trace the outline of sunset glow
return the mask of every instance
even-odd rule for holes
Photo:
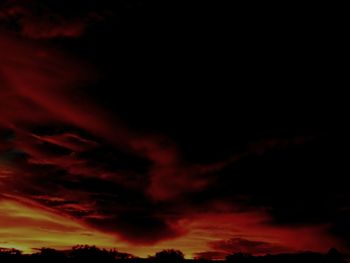
[[[34,204],[24,204],[16,201],[4,200],[0,200],[0,225],[2,226],[0,230],[0,247],[16,248],[26,253],[32,252],[39,248],[46,247],[54,247],[60,249],[66,249],[78,244],[85,244],[96,245],[107,248],[114,247],[115,239],[111,236],[107,234],[103,234],[88,228],[82,225],[68,217],[61,216],[40,206],[34,206]]]
[[[222,259],[233,253],[260,255],[307,251],[326,252],[332,247],[350,253],[350,196],[344,178],[348,168],[345,142],[348,136],[340,126],[328,124],[326,115],[313,108],[310,114],[295,102],[284,111],[281,105],[271,106],[272,110],[266,109],[272,104],[258,95],[256,101],[252,98],[255,92],[248,92],[247,100],[237,92],[251,86],[261,89],[276,81],[279,91],[290,84],[299,65],[292,68],[293,76],[277,80],[282,75],[265,67],[265,59],[256,63],[247,57],[258,49],[253,46],[246,51],[227,44],[226,36],[236,35],[236,24],[223,30],[226,22],[213,27],[210,23],[199,30],[201,19],[179,21],[179,14],[170,6],[171,17],[145,1],[121,1],[116,4],[111,1],[17,1],[5,0],[0,5],[0,248],[15,248],[28,254],[44,247],[65,250],[81,243],[146,257],[164,249],[180,249],[187,258]],[[191,44],[195,34],[202,34],[204,38]],[[237,56],[244,57],[233,69],[226,65],[236,63]],[[264,42],[263,37],[259,36],[248,44]],[[216,34],[226,38],[216,43]],[[285,104],[284,97],[276,100],[280,104]],[[244,69],[252,65],[260,69]],[[265,83],[263,79],[271,75],[271,79]]]

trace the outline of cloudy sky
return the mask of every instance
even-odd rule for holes
[[[0,3],[0,247],[13,247],[29,252],[41,247],[66,248],[78,244],[91,244],[107,248],[115,248],[143,257],[165,248],[181,249],[188,257],[220,258],[233,251],[260,254],[311,250],[325,252],[332,246],[348,252],[350,237],[350,197],[346,182],[348,171],[347,137],[343,119],[330,102],[319,97],[321,86],[334,86],[337,78],[328,71],[329,61],[318,38],[327,28],[319,28],[301,12],[297,18],[292,10],[287,11],[282,6],[279,13],[272,12],[268,6],[223,6],[218,3],[170,1],[166,4],[139,0],[112,1],[29,1],[7,0]]]

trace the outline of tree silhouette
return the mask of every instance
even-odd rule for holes
[[[115,262],[115,258],[117,253],[114,249],[109,251],[104,249],[100,249],[95,246],[81,245],[76,245],[78,246],[74,246],[70,252],[70,258],[75,262],[85,262],[83,263],[90,262],[102,262],[104,263]]]
[[[239,263],[244,263],[253,262],[253,258],[252,255],[244,253],[237,253],[230,255],[226,257],[226,262]]]
[[[337,249],[333,248],[331,248],[327,254],[326,257],[326,262],[329,263],[334,262],[345,263],[347,262],[344,255],[340,253]]]
[[[21,251],[13,248],[0,248],[0,255],[16,256],[20,256],[22,253]]]
[[[61,251],[56,250],[51,248],[42,248],[39,253],[33,255],[33,257],[37,258],[39,262],[62,263],[67,262],[67,259],[65,254]]]
[[[0,261],[1,263],[12,262],[14,263],[21,262],[22,256],[22,252],[16,249],[10,248],[12,249],[6,248],[0,248]]]
[[[169,250],[164,250],[156,253],[155,256],[155,262],[162,262],[167,263],[165,262],[174,263],[183,262],[184,260],[184,255],[181,251],[172,249],[167,249]]]
[[[61,251],[49,248],[42,248],[36,253],[30,255],[26,254],[22,254],[18,249],[0,248],[0,263],[86,263],[90,262],[97,263],[180,263],[184,262],[203,263],[219,262],[238,263],[346,263],[346,257],[336,249],[330,249],[328,253],[324,254],[316,252],[308,252],[292,253],[258,256],[242,253],[237,253],[227,256],[225,261],[218,261],[207,259],[184,260],[184,255],[181,251],[172,249],[164,250],[157,253],[152,257],[146,259],[134,257],[130,254],[126,253],[122,253],[115,250],[109,250],[97,248],[96,246],[78,245],[69,250]]]

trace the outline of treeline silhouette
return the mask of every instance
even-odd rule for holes
[[[89,262],[104,263],[192,263],[208,263],[212,262],[245,263],[346,263],[347,261],[345,256],[335,249],[330,249],[328,253],[324,254],[312,252],[307,252],[258,256],[242,253],[236,253],[227,256],[225,260],[210,260],[202,258],[194,259],[185,259],[184,254],[180,251],[171,249],[161,251],[147,258],[139,258],[127,253],[118,252],[117,250],[109,250],[97,248],[96,246],[78,245],[69,250],[61,251],[50,248],[46,248],[38,249],[38,253],[28,254],[24,254],[20,251],[16,249],[0,248],[0,263],[12,262],[17,263],[85,263]]]

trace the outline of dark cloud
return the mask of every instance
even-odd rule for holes
[[[264,207],[272,217],[270,224],[294,227],[299,225],[330,224],[332,229],[336,229],[340,235],[348,240],[346,227],[341,218],[346,218],[348,203],[348,194],[345,186],[346,180],[343,175],[347,169],[346,165],[344,147],[345,141],[336,135],[330,133],[326,135],[322,135],[301,144],[290,144],[286,147],[278,147],[259,154],[260,149],[254,154],[248,154],[237,162],[222,169],[208,190],[197,196],[199,202],[205,202],[209,199],[216,198],[223,201],[241,204],[243,209],[253,209]]]

